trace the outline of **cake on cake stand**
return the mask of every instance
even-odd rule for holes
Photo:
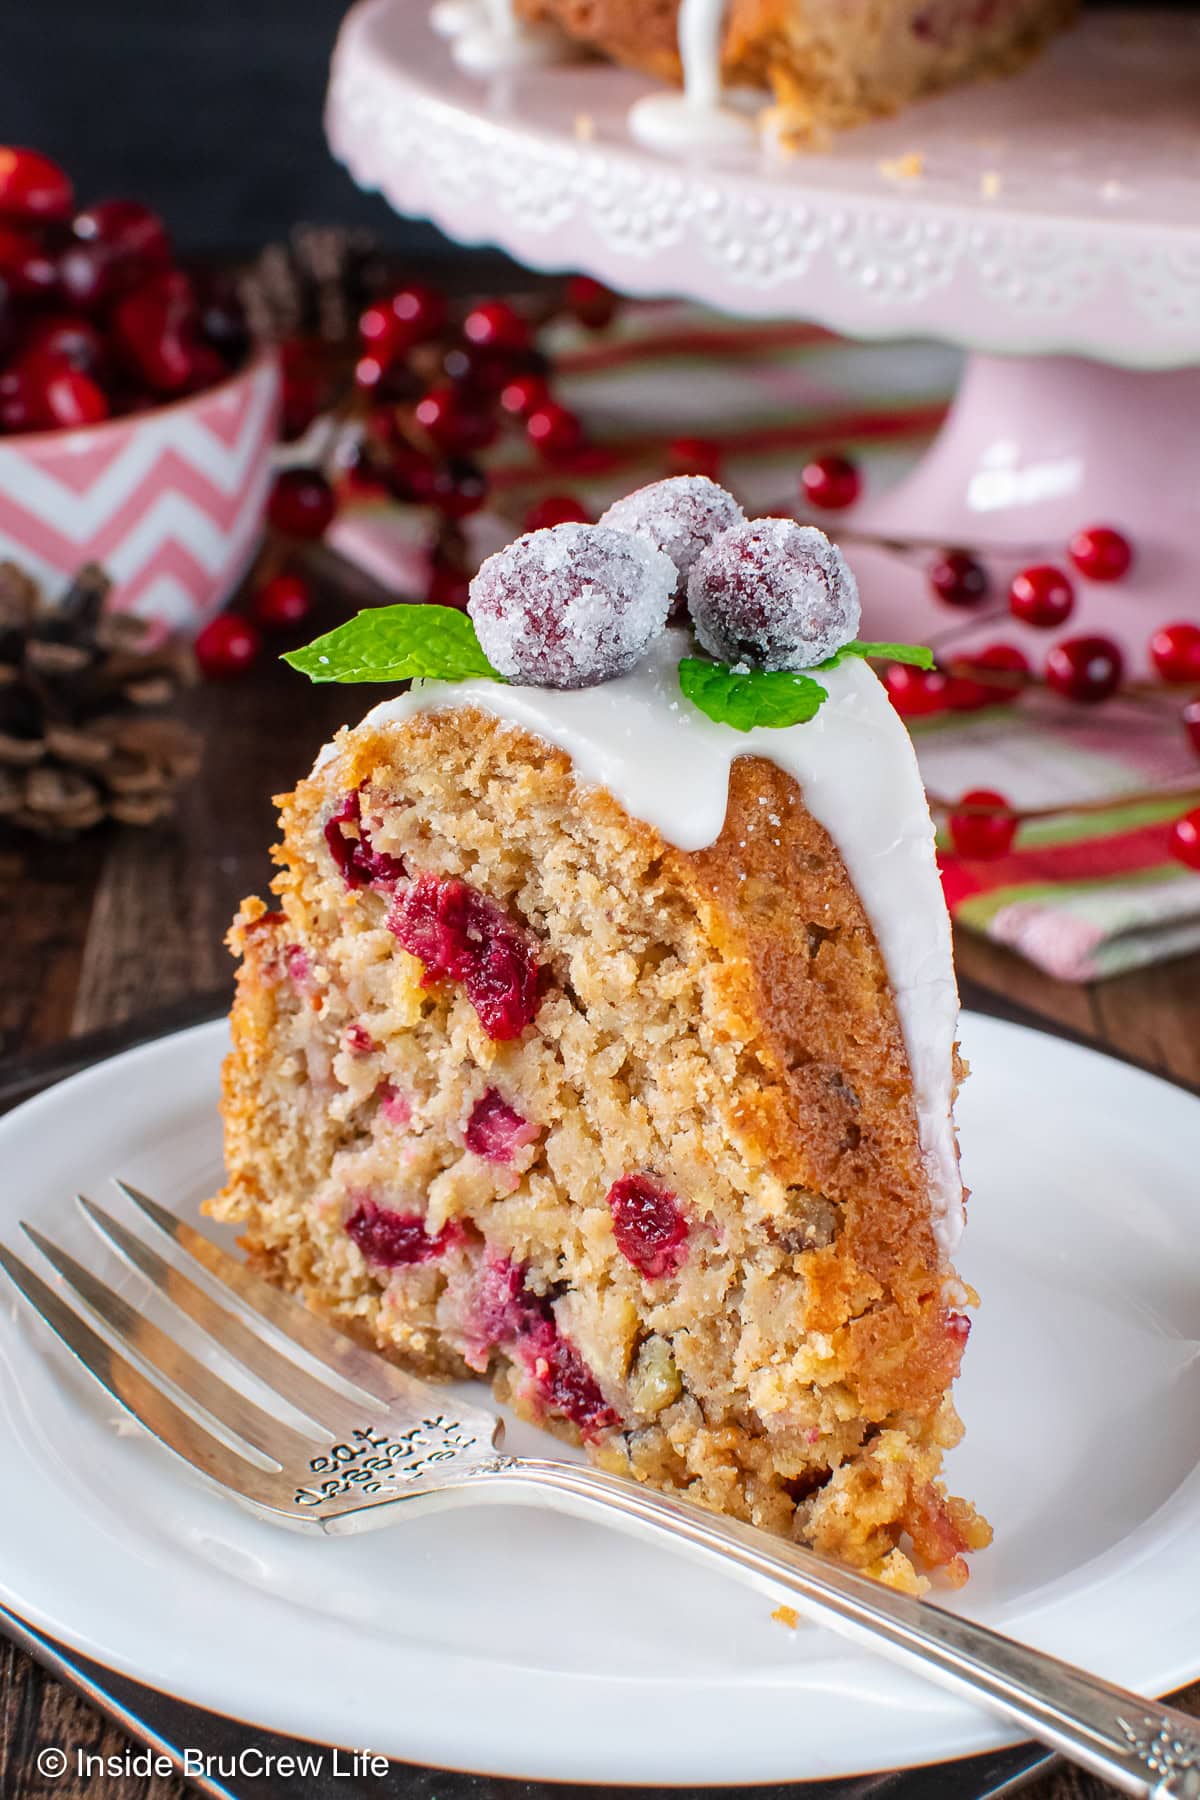
[[[1200,15],[1112,11],[1087,15],[1018,77],[955,90],[838,138],[823,152],[784,155],[754,135],[674,154],[642,147],[630,132],[630,107],[656,88],[645,76],[592,60],[468,73],[430,24],[429,0],[361,0],[344,23],[334,60],[326,116],[329,143],[359,184],[465,242],[497,244],[538,270],[585,270],[629,295],[688,297],[735,315],[796,316],[861,339],[926,335],[970,351],[958,393],[936,443],[900,485],[833,517],[848,534],[872,637],[931,637],[946,629],[948,608],[931,595],[920,556],[901,557],[862,538],[979,547],[999,576],[1030,561],[1062,561],[1068,538],[1085,525],[1115,525],[1135,542],[1135,566],[1119,584],[1081,583],[1071,630],[1116,636],[1134,676],[1147,672],[1147,637],[1160,624],[1200,612],[1196,563],[1200,452]],[[996,622],[961,614],[960,652],[995,638]],[[1003,634],[1041,660],[1047,635],[1006,619]]]

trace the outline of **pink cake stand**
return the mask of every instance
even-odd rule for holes
[[[460,71],[428,22],[428,0],[361,0],[345,21],[335,53],[325,121],[331,146],[359,183],[464,242],[497,244],[535,269],[584,269],[628,294],[686,296],[740,316],[795,315],[858,338],[935,336],[971,352],[949,418],[926,457],[900,485],[836,517],[852,532],[986,548],[998,574],[1031,560],[1063,560],[1066,539],[1083,525],[1108,523],[1126,531],[1137,547],[1133,572],[1115,587],[1082,583],[1072,631],[1104,631],[1121,639],[1134,674],[1146,672],[1146,638],[1159,623],[1200,615],[1200,15],[1105,12],[1087,16],[1018,78],[950,92],[884,122],[839,135],[828,152],[783,157],[754,143],[707,158],[658,155],[631,140],[627,110],[652,84],[620,67],[584,61],[483,79]],[[935,637],[962,618],[931,598],[920,561],[859,544],[853,550],[871,636]],[[997,621],[978,617],[955,640],[961,650],[997,637]],[[1024,632],[1028,647],[1040,660],[1046,634]],[[1003,637],[1020,643],[1024,630],[1005,619]]]

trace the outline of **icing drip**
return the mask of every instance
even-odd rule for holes
[[[677,663],[688,650],[688,634],[674,629],[664,634],[632,673],[601,685],[567,692],[472,680],[461,684],[422,682],[368,714],[372,726],[398,723],[418,712],[469,704],[529,730],[568,753],[581,780],[607,788],[624,807],[687,852],[715,842],[724,825],[731,763],[740,754],[762,755],[795,777],[807,807],[835,842],[875,933],[890,979],[912,1077],[918,1129],[929,1182],[935,1237],[947,1256],[958,1242],[964,1213],[951,1111],[951,1071],[958,1016],[950,927],[934,854],[933,829],[912,743],[876,676],[858,658],[820,676],[830,696],[812,721],[799,726],[742,733],[710,721],[684,699],[678,688]],[[317,767],[337,753],[331,745],[322,754]]]
[[[432,29],[450,41],[452,57],[458,66],[474,74],[490,74],[527,67],[537,67],[565,60],[574,54],[568,39],[554,28],[529,26],[516,18],[511,0],[436,0],[430,15]]]
[[[753,119],[722,103],[720,59],[725,0],[680,0],[677,30],[678,49],[683,73],[683,94],[650,94],[634,104],[629,113],[631,135],[651,148],[670,149],[737,144],[754,138],[756,129]]]

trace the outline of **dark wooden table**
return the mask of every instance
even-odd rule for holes
[[[284,667],[268,662],[237,684],[199,687],[184,696],[183,711],[206,736],[205,763],[171,824],[144,832],[107,830],[75,845],[29,847],[0,841],[0,1074],[13,1058],[49,1057],[65,1040],[228,988],[231,970],[221,939],[238,902],[247,893],[265,891],[274,826],[270,796],[287,788],[335,727],[364,710],[360,689],[306,689]],[[964,934],[958,941],[959,967],[970,999],[971,987],[1028,1008],[1048,1022],[1185,1081],[1200,1085],[1200,956],[1089,987],[1059,985],[1003,950]],[[43,1744],[80,1746],[119,1756],[126,1740],[96,1712],[22,1654],[6,1646],[0,1649],[0,1800],[75,1800],[174,1800],[186,1790],[175,1778],[102,1777],[54,1782],[37,1775],[33,1757]],[[1114,1790],[1069,1770],[1028,1787],[1029,1800],[1093,1800]],[[331,589],[324,597],[332,624],[345,600]],[[1189,1698],[1200,1711],[1200,1687]]]

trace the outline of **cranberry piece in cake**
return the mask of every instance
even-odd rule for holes
[[[679,573],[673,595],[676,611],[684,610],[688,576],[698,557],[721,532],[744,522],[744,511],[734,497],[714,481],[702,475],[684,474],[650,484],[616,501],[600,518],[600,524],[640,537],[670,558]]]
[[[487,1035],[498,1042],[517,1037],[535,1016],[540,999],[537,955],[533,941],[500,907],[463,881],[421,875],[398,900],[388,917],[388,925],[402,946],[424,963],[426,984],[445,979],[461,981]]]
[[[362,818],[360,790],[348,794],[326,823],[324,830],[325,841],[348,889],[394,884],[405,875],[403,860],[373,848],[369,832]]]
[[[467,1149],[489,1161],[504,1164],[509,1163],[516,1150],[536,1140],[540,1130],[505,1101],[499,1090],[490,1087],[473,1108],[466,1124],[464,1137]]]
[[[455,1228],[449,1223],[434,1237],[427,1234],[423,1217],[415,1213],[403,1213],[382,1207],[369,1198],[360,1199],[344,1224],[346,1232],[369,1263],[388,1268],[408,1266],[436,1259],[448,1248],[455,1235]]]
[[[561,1414],[576,1425],[585,1439],[594,1438],[620,1424],[619,1416],[608,1404],[595,1378],[574,1346],[557,1331],[552,1319],[547,1319],[544,1326],[517,1348],[531,1376],[536,1397],[545,1406]]]
[[[485,560],[471,583],[468,609],[486,657],[501,674],[521,683],[552,688],[578,688],[610,680],[629,671],[664,628],[678,573],[669,558],[641,538],[600,525],[566,523],[546,530],[528,533]]]
[[[688,582],[688,606],[701,644],[713,656],[732,665],[745,660],[769,670],[800,670],[814,667],[856,637],[861,618],[856,580],[838,549],[818,529],[781,518],[764,518],[733,527],[723,533],[697,558]]]
[[[674,1274],[685,1259],[688,1233],[687,1221],[674,1194],[646,1175],[631,1174],[620,1177],[609,1190],[607,1201],[612,1215],[615,1240],[623,1255],[647,1279],[659,1279]]]

